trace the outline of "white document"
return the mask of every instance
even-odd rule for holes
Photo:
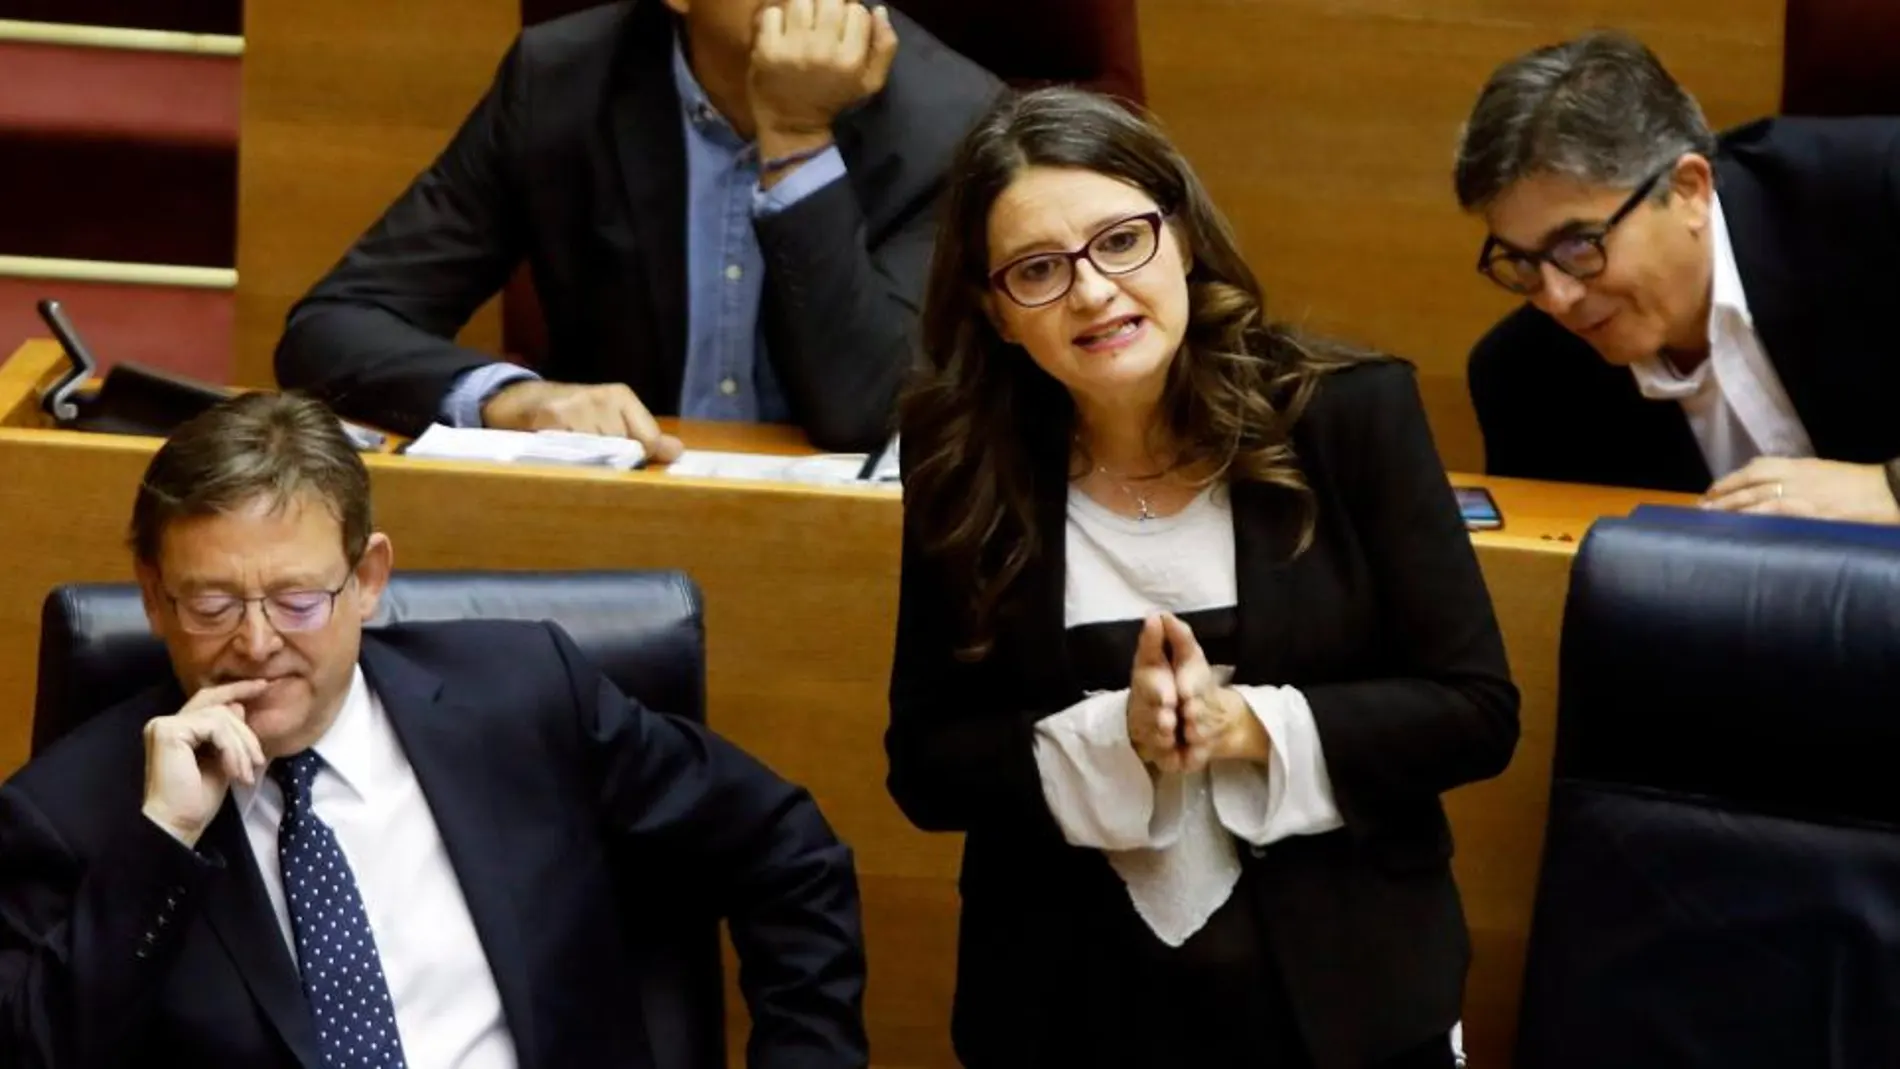
[[[411,457],[514,463],[532,463],[603,467],[625,471],[639,466],[645,459],[644,447],[635,440],[562,431],[527,432],[481,428],[456,428],[434,423],[407,447],[404,454]]]
[[[863,454],[836,454],[812,456],[784,456],[744,453],[688,450],[667,468],[669,474],[688,477],[745,479],[813,485],[868,485],[857,478],[867,460]]]

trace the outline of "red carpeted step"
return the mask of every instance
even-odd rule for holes
[[[0,43],[0,153],[0,254],[229,267],[234,263],[240,71],[236,58],[56,46]]]
[[[240,70],[237,57],[0,42],[0,229],[0,255],[229,268],[235,261],[236,187]],[[40,297],[61,298],[104,363],[131,360],[216,382],[229,381],[235,297],[230,291],[153,285],[58,282],[0,277],[0,354],[10,353],[26,338],[47,335],[33,308]],[[58,17],[61,21],[172,30],[234,31],[230,5],[145,5],[165,9],[135,17],[95,3],[61,1],[57,12],[0,0],[0,18]],[[194,14],[220,10],[217,19]]]
[[[227,290],[197,289],[179,287],[58,282],[0,277],[0,359],[16,351],[25,340],[51,336],[35,311],[38,299],[50,297],[61,301],[82,337],[104,368],[120,361],[131,361],[216,383],[229,382],[234,330],[234,294]]]
[[[235,264],[236,154],[193,146],[31,135],[0,129],[0,160],[19,161],[0,168],[0,255],[226,267]]]
[[[239,57],[0,41],[0,128],[219,147],[235,152],[240,128],[241,69]]]

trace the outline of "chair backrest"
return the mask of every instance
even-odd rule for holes
[[[677,571],[617,572],[409,572],[393,576],[375,625],[430,620],[479,619],[552,620],[565,628],[577,645],[620,689],[652,708],[701,723],[705,722],[703,617],[700,591],[687,575]],[[33,745],[36,754],[83,721],[163,679],[170,670],[162,644],[149,633],[137,587],[130,584],[76,584],[56,588],[44,602]],[[679,1055],[661,1063],[679,1069],[725,1065],[722,967],[716,918],[702,913],[703,902],[680,901],[645,873],[619,873],[631,915],[648,923],[634,926],[632,951],[642,964],[644,1013],[656,1056]]]
[[[1900,5],[1891,0],[1787,0],[1785,19],[1782,112],[1795,115],[1900,115]]]
[[[470,619],[552,620],[560,624],[598,667],[623,690],[651,708],[704,723],[704,658],[701,605],[697,588],[683,572],[647,572],[400,572],[393,576],[373,626],[410,621]],[[71,584],[55,588],[44,601],[32,749],[36,754],[81,722],[151,686],[169,670],[163,646],[149,631],[137,587],[131,584]]]
[[[1900,794],[1892,768],[1900,749],[1900,532],[1815,522],[1648,512],[1637,518],[1599,522],[1575,561],[1562,638],[1557,746],[1547,831],[1527,963],[1517,1057],[1517,1069],[1900,1065]]]

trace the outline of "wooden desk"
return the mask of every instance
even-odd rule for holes
[[[529,569],[678,567],[692,573],[707,597],[709,718],[718,730],[812,790],[836,828],[856,849],[863,889],[871,968],[868,1013],[878,1065],[952,1066],[947,1034],[955,945],[959,840],[912,830],[885,793],[882,742],[895,612],[901,505],[890,490],[793,487],[683,479],[656,472],[624,474],[420,461],[383,455],[369,457],[380,525],[393,539],[398,567]],[[1507,531],[1475,537],[1523,697],[1523,740],[1507,774],[1455,793],[1448,800],[1459,848],[1456,866],[1471,922],[1475,955],[1467,1005],[1467,1039],[1476,1065],[1507,1066],[1544,817],[1552,746],[1559,627],[1571,557],[1590,522],[1657,498],[1623,491],[1460,476],[1491,488],[1507,518]],[[0,773],[24,761],[29,735],[39,608],[48,589],[61,582],[129,580],[123,537],[135,488],[156,441],[45,430],[32,407],[17,398],[59,360],[51,343],[33,343],[0,368],[0,528],[8,566],[0,574]],[[689,447],[797,451],[797,435],[782,429],[686,424],[679,428]]]

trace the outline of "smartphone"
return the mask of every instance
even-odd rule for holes
[[[1466,528],[1475,531],[1502,529],[1504,523],[1500,510],[1489,491],[1481,487],[1453,487]]]

